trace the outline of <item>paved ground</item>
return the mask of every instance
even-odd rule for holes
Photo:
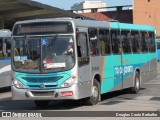
[[[125,91],[120,91],[116,92],[108,93],[102,96],[102,101],[97,104],[98,105],[93,106],[89,106],[86,104],[82,102],[76,101],[67,101],[51,102],[48,108],[40,109],[35,107],[34,103],[31,101],[12,101],[11,98],[11,92],[6,89],[0,90],[4,92],[0,92],[0,110],[26,110],[44,110],[55,111],[53,110],[60,111],[155,111],[160,110],[160,62],[158,65],[158,72],[159,74],[156,79],[151,80],[151,81],[146,83],[141,89],[140,93],[138,94],[129,94]],[[90,118],[78,118],[81,119],[92,119]],[[98,118],[98,120],[104,119],[106,118]],[[127,120],[133,119],[131,118],[127,118]],[[61,120],[66,119],[64,118],[60,118]],[[113,119],[120,119],[118,118],[110,118]],[[141,118],[142,120],[146,118]],[[52,118],[47,118],[50,119]],[[156,119],[158,118],[153,118]]]

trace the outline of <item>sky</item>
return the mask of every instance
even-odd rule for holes
[[[33,0],[35,1],[50,5],[52,6],[66,10],[70,10],[71,6],[75,3],[85,1],[83,0]],[[107,7],[114,6],[128,5],[132,5],[132,0],[100,0],[107,3]]]

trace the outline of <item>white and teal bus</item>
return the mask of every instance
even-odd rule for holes
[[[10,65],[11,61],[10,57],[11,55],[11,31],[6,29],[1,29],[0,32],[0,88],[2,88],[6,87],[11,86],[10,78],[11,70],[11,63]]]
[[[12,96],[13,100],[34,100],[37,106],[47,106],[50,100],[68,100],[66,99],[76,100],[85,98],[89,104],[94,105],[100,100],[101,94],[109,92],[129,88],[133,93],[138,93],[142,84],[156,77],[157,73],[157,61],[155,37],[155,31],[154,27],[141,25],[127,24],[116,22],[104,22],[100,21],[65,18],[55,18],[53,19],[42,19],[16,22],[13,28],[12,51],[12,92]]]

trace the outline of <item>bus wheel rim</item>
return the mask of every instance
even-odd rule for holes
[[[92,96],[95,100],[98,96],[98,92],[99,94],[98,89],[96,86],[93,86],[92,91]]]
[[[136,78],[136,89],[138,90],[140,85],[139,80],[140,79]]]

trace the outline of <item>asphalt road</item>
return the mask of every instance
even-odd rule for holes
[[[97,104],[98,105],[93,106],[89,106],[83,102],[79,101],[56,101],[51,102],[47,108],[38,108],[34,105],[33,101],[12,101],[11,98],[11,92],[7,90],[9,90],[9,88],[5,89],[1,89],[0,96],[0,110],[4,110],[8,111],[13,110],[20,110],[18,111],[25,110],[38,110],[61,111],[155,111],[159,110],[160,112],[160,63],[158,63],[158,74],[157,78],[145,83],[138,94],[130,94],[126,91],[120,91],[109,93],[106,94],[102,96],[102,101]],[[99,118],[99,120],[103,119],[101,118]]]

